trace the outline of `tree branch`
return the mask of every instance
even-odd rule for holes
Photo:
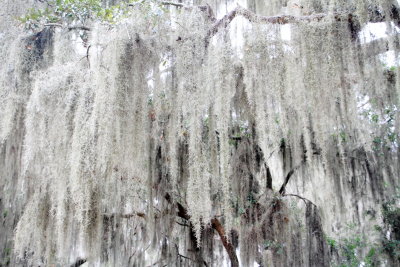
[[[43,25],[46,27],[63,27],[63,25],[58,23],[47,23]]]
[[[253,13],[253,12],[238,5],[236,8],[227,14],[222,18],[214,23],[209,30],[205,39],[209,39],[213,36],[218,32],[220,28],[225,28],[238,16],[242,16],[251,22],[254,22],[270,24],[280,24],[282,25],[291,23],[302,22],[320,21],[328,15],[324,13],[319,14],[315,14],[308,16],[300,16],[298,17],[290,15],[268,16],[261,16],[257,14]]]
[[[299,165],[297,166],[291,170],[290,170],[288,174],[286,175],[285,180],[281,187],[279,191],[279,194],[283,196],[285,194],[285,190],[288,183],[291,177],[294,173],[301,165]]]
[[[71,264],[70,267],[78,267],[82,265],[87,262],[87,259],[82,259],[78,258],[75,262],[76,263]]]
[[[239,262],[236,254],[235,249],[232,244],[228,241],[225,231],[222,225],[218,219],[214,217],[211,221],[212,228],[217,231],[220,237],[224,247],[228,254],[229,258],[231,262],[231,267],[239,267]],[[177,207],[178,211],[177,215],[182,218],[186,220],[190,221],[190,217],[186,209],[183,205],[178,202],[176,202]],[[172,203],[172,199],[170,195],[166,193],[165,199],[170,203]]]
[[[211,221],[212,225],[213,228],[217,231],[226,250],[229,256],[231,263],[231,267],[239,267],[239,262],[236,254],[235,249],[232,244],[228,240],[224,229],[222,225],[217,218],[213,218]]]
[[[129,219],[130,218],[138,216],[136,217],[142,217],[140,218],[146,219],[146,217],[145,213],[139,212],[135,212],[137,213],[125,214],[121,214],[120,217],[123,218]]]
[[[146,214],[141,212],[133,212],[135,213],[123,214],[103,214],[103,217],[108,218],[114,218],[112,217],[117,216],[121,218],[129,219],[133,217],[140,217],[144,219],[146,219]]]
[[[173,2],[169,1],[163,1],[159,3],[162,5],[169,5],[174,6],[180,8],[189,8],[192,6],[188,6],[184,4],[180,3]]]
[[[91,28],[84,26],[72,26],[68,27],[68,30],[80,30],[87,31],[91,31]]]
[[[183,258],[186,259],[187,259],[191,261],[196,262],[194,260],[188,257],[178,253],[178,256]]]
[[[206,37],[207,43],[209,42],[208,40],[218,32],[220,28],[226,28],[232,21],[232,20],[238,16],[242,16],[251,22],[263,23],[268,24],[279,24],[281,25],[293,23],[320,21],[327,17],[331,17],[338,21],[346,21],[352,23],[356,21],[356,16],[351,13],[341,12],[336,12],[332,14],[325,13],[321,13],[304,16],[281,15],[275,16],[261,16],[253,12],[238,5],[236,8],[227,14],[222,18],[214,23],[209,30]],[[375,23],[380,22],[384,22],[388,20],[386,16],[376,7],[375,9],[369,10],[369,15],[370,19],[369,22]],[[390,19],[393,20],[396,25],[400,27],[400,13],[398,8],[394,5],[393,5],[390,12]]]
[[[303,197],[296,194],[284,194],[283,197],[288,196],[296,197],[304,201],[306,205],[308,203],[309,203],[316,207],[317,207],[313,202],[308,199]]]
[[[161,5],[165,5],[174,6],[178,8],[182,8],[192,10],[190,9],[197,8],[203,12],[206,12],[208,17],[212,20],[210,21],[214,21],[216,20],[212,9],[208,4],[204,5],[198,5],[194,6],[190,5],[187,5],[180,3],[168,1],[164,1],[160,2]]]
[[[68,30],[79,30],[90,31],[92,30],[88,27],[84,26],[70,26],[69,25]],[[47,23],[43,25],[46,27],[57,27],[64,28],[64,26],[62,24],[58,23]]]

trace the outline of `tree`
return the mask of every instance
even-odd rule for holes
[[[19,39],[20,46],[14,49],[17,61],[8,60],[15,70],[3,69],[2,101],[7,105],[0,122],[3,147],[1,169],[16,169],[19,182],[11,186],[18,194],[7,196],[1,211],[10,203],[21,203],[23,214],[16,212],[8,219],[18,221],[14,239],[15,264],[80,266],[86,262],[91,264],[129,266],[221,266],[229,261],[232,266],[270,266],[328,266],[332,264],[351,266],[398,263],[398,258],[387,256],[387,249],[375,249],[392,241],[378,245],[380,232],[374,237],[373,224],[385,224],[386,209],[380,210],[380,202],[384,202],[398,184],[399,164],[399,88],[397,67],[399,11],[396,1],[382,0],[377,4],[366,1],[272,1],[268,6],[257,0],[246,8],[238,6],[221,15],[211,3],[184,3],[161,1],[128,1],[58,0],[44,2],[44,9],[33,9],[19,19],[32,35]],[[387,35],[367,42],[364,37],[372,23],[385,23]],[[385,66],[380,57],[389,50],[394,52],[396,66]],[[395,228],[386,225],[381,227],[398,235]],[[76,45],[77,34],[84,43]],[[12,160],[23,163],[9,167]],[[19,153],[12,152],[17,143]],[[2,176],[3,184],[11,180]]]

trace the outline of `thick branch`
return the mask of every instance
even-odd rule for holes
[[[282,24],[280,25],[292,23],[303,22],[320,21],[328,15],[324,13],[319,14],[315,14],[308,16],[298,16],[298,17],[290,15],[268,16],[261,16],[252,12],[251,11],[240,6],[237,6],[236,8],[227,14],[222,18],[214,23],[209,30],[206,37],[208,39],[210,38],[218,32],[220,28],[225,28],[238,16],[242,16],[251,22],[254,22],[270,24]]]
[[[225,230],[220,222],[217,218],[213,218],[211,221],[212,228],[216,230],[220,237],[224,247],[226,250],[230,259],[231,263],[231,267],[239,267],[239,262],[233,246],[228,240],[226,236]],[[178,210],[178,211],[177,215],[182,218],[189,221],[190,217],[186,209],[183,205],[178,202],[176,202]],[[171,197],[168,193],[165,197],[168,202],[172,203],[172,201]]]
[[[176,202],[178,209],[178,214],[177,212],[178,217],[180,217],[184,219],[189,221],[190,220],[190,216],[188,214],[186,209],[178,202]],[[165,198],[168,202],[172,204],[172,200],[171,196],[167,193],[165,196]]]
[[[232,243],[229,242],[226,236],[225,230],[217,218],[215,218],[211,220],[212,226],[218,233],[225,248],[228,254],[231,261],[231,267],[239,267],[239,262],[234,248],[232,244]]]
[[[331,17],[338,21],[346,21],[352,23],[356,21],[356,16],[351,13],[341,13],[337,12],[332,14],[325,13],[321,13],[304,16],[281,15],[275,16],[261,16],[251,11],[240,6],[239,6],[227,14],[222,18],[214,23],[209,30],[206,37],[206,40],[210,39],[213,36],[222,28],[226,28],[232,21],[232,20],[238,16],[242,16],[251,22],[255,22],[269,24],[279,24],[283,25],[285,24],[305,22],[320,21],[327,17]],[[369,11],[370,22],[376,23],[377,22],[384,22],[388,20],[387,16],[386,16],[377,8]],[[396,25],[400,27],[400,13],[397,7],[393,5],[389,15],[391,20],[393,20]]]

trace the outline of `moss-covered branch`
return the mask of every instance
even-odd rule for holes
[[[353,13],[345,12],[325,13],[321,13],[304,16],[281,15],[275,16],[262,16],[240,6],[238,6],[222,18],[214,23],[207,33],[207,40],[213,36],[222,28],[226,28],[236,17],[241,16],[251,22],[257,23],[274,24],[278,24],[282,25],[286,24],[319,21],[329,17],[333,18],[337,21],[346,21],[350,24],[356,22],[357,18]],[[397,26],[400,26],[400,13],[398,7],[393,5],[390,12],[390,19],[381,11],[377,8],[369,10],[369,22],[375,23],[380,22],[384,22],[391,19]]]
[[[228,239],[224,228],[220,221],[216,218],[211,219],[211,225],[214,230],[219,234],[221,241],[228,255],[231,262],[231,267],[239,267],[239,263],[238,258],[236,254],[235,249]],[[181,203],[177,202],[176,201],[176,205],[178,209],[177,216],[188,221],[190,220],[190,215],[189,215],[187,210]],[[165,198],[168,202],[172,203],[172,199],[170,195],[168,193],[165,197]],[[192,228],[191,231],[193,231]]]

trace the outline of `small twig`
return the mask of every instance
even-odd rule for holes
[[[67,30],[78,30],[91,31],[91,28],[84,26],[71,26],[67,28],[69,29]]]
[[[90,44],[87,48],[86,58],[87,58],[89,68],[90,68],[90,64],[89,53],[91,46]]]
[[[46,27],[63,27],[63,25],[58,23],[47,23],[43,25]]]
[[[210,9],[209,5],[187,5],[180,3],[168,1],[163,1],[159,3],[162,5],[167,5],[174,6],[178,8],[190,9],[197,8],[202,11],[208,11]]]
[[[282,196],[282,197],[289,196],[296,197],[304,201],[305,203],[306,205],[307,203],[307,202],[311,204],[316,207],[317,207],[313,202],[308,199],[303,197],[296,194],[285,194],[283,195]]]
[[[182,255],[178,253],[178,256],[189,260],[191,261],[195,261],[194,260],[186,256]]]
[[[181,8],[183,7],[188,8],[186,7],[191,7],[186,5],[185,5],[181,3],[172,2],[168,1],[163,1],[161,2],[160,3],[160,4],[165,5],[169,5]]]
[[[84,26],[70,26],[69,25],[68,30],[79,30],[90,31],[92,30],[88,27]],[[62,24],[58,23],[47,23],[43,25],[46,27],[57,27],[64,28],[64,26]]]
[[[194,8],[196,8],[203,12],[206,12],[209,19],[214,22],[216,20],[214,14],[213,10],[211,8],[208,4],[206,5],[194,5],[196,6],[191,5],[187,5],[180,3],[168,1],[163,1],[159,3],[162,5],[167,5],[174,6],[178,8],[181,8],[190,10]]]
[[[135,216],[140,217],[146,219],[146,215],[144,213],[140,212],[135,212],[137,213],[127,214],[121,214],[120,216],[121,218],[125,218],[130,219],[128,218],[137,217]]]
[[[146,214],[141,212],[133,212],[135,213],[123,214],[104,214],[103,216],[106,218],[113,218],[114,216],[118,216],[122,218],[129,219],[133,217],[140,217],[144,219],[146,219]]]
[[[271,158],[278,148],[275,149],[271,152],[269,156],[266,160],[267,163],[270,158]]]
[[[178,8],[193,8],[198,6],[191,6],[180,3],[167,1],[163,1],[158,4],[165,5],[169,5],[174,6]],[[128,6],[133,7],[137,5],[138,4],[140,3],[130,3],[132,4],[128,4]]]
[[[178,222],[177,220],[176,222],[177,224],[182,226],[185,227],[190,227],[190,225]]]

